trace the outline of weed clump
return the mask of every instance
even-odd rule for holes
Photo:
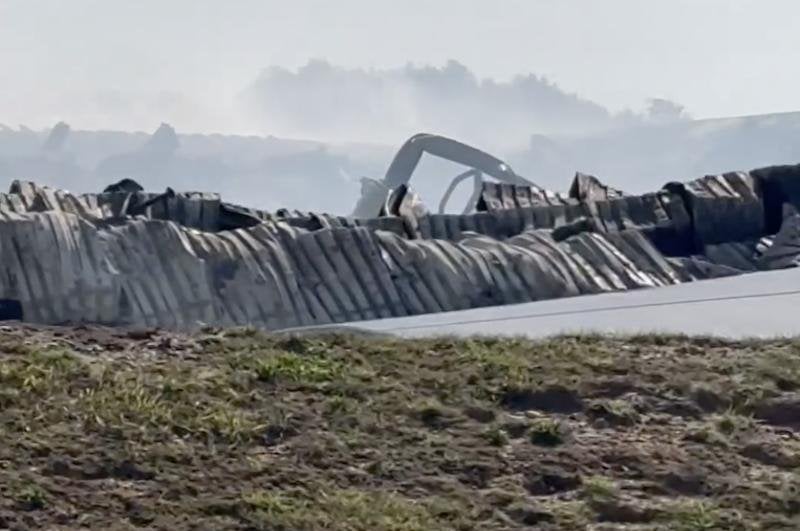
[[[343,373],[343,367],[340,363],[323,357],[286,353],[279,353],[257,359],[254,363],[254,370],[258,380],[271,383],[283,381],[293,383],[306,383],[315,384],[333,381]]]
[[[396,494],[352,489],[320,489],[313,497],[303,492],[258,491],[244,495],[242,499],[246,519],[257,528],[304,530],[331,529],[346,529],[350,531],[428,531],[442,528],[426,505]]]
[[[46,491],[37,485],[35,484],[29,483],[20,487],[13,495],[20,509],[29,511],[40,510],[46,508],[48,497]]]
[[[549,419],[540,419],[533,423],[529,430],[529,439],[534,445],[548,447],[553,447],[561,445],[565,442],[564,431],[561,423],[557,421]]]

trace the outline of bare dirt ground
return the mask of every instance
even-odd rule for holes
[[[539,529],[707,530],[712,529],[800,529],[800,341],[737,342],[665,337],[610,338],[573,337],[534,342],[519,340],[440,340],[412,341],[335,337],[267,337],[248,330],[210,330],[191,336],[152,331],[12,326],[0,328],[0,529],[188,529],[381,531]]]

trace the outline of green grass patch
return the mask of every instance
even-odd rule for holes
[[[537,446],[552,447],[559,446],[565,442],[563,425],[560,422],[549,419],[539,419],[531,424],[528,435],[531,442]]]
[[[581,488],[584,497],[591,502],[596,501],[603,501],[615,498],[619,495],[619,490],[616,484],[610,479],[600,476],[591,476],[583,479]]]
[[[669,529],[677,531],[703,531],[718,530],[722,531],[724,529],[722,516],[718,508],[706,502],[693,500],[682,503],[668,509],[666,516],[666,520],[670,525]]]
[[[64,349],[40,350],[25,350],[23,356],[18,356],[0,363],[0,388],[9,389],[14,389],[22,393],[40,395],[49,394],[68,384],[70,380],[86,375],[86,365],[72,352]]]
[[[334,381],[342,375],[344,371],[343,364],[335,360],[319,356],[310,356],[292,353],[277,353],[261,357],[253,361],[253,369],[259,381],[274,383],[277,382],[308,383],[314,384]]]
[[[481,435],[491,446],[500,447],[504,446],[509,443],[509,436],[505,430],[498,426],[489,426]]]
[[[16,486],[11,494],[18,507],[23,510],[30,511],[44,509],[48,503],[48,495],[46,491],[37,484],[28,482]]]
[[[432,531],[438,529],[446,529],[431,513],[424,503],[406,498],[397,494],[372,490],[366,491],[351,489],[327,489],[316,492],[313,497],[302,494],[272,491],[259,491],[244,495],[242,499],[246,508],[245,519],[257,529],[281,529],[297,531],[337,530],[346,531]]]

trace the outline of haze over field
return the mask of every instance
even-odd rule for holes
[[[620,187],[640,191],[706,173],[800,160],[800,115],[796,115],[800,76],[792,66],[800,39],[793,25],[800,16],[800,5],[792,1],[710,0],[508,1],[369,2],[364,0],[282,2],[245,0],[229,3],[208,0],[114,1],[0,0],[0,174],[4,187],[12,178],[30,178],[79,191],[94,190],[119,177],[133,177],[150,186],[217,190],[230,199],[268,208],[288,207],[347,212],[357,198],[359,176],[381,177],[396,147],[419,130],[444,134],[487,149],[510,162],[516,171],[550,188],[565,188],[574,170],[594,173]],[[414,182],[433,206],[447,180],[459,171],[453,165],[425,160]],[[72,127],[47,140],[52,127],[61,120]],[[163,121],[170,124],[154,142],[138,130],[152,134]],[[769,116],[729,120],[707,119],[743,115]],[[213,133],[250,136],[201,136]],[[171,148],[153,150],[163,141]]]

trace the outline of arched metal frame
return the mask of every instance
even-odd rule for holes
[[[479,170],[471,169],[455,177],[448,186],[438,206],[438,212],[444,215],[448,201],[459,184],[468,179],[473,177],[473,192],[461,214],[466,214],[470,212],[474,209],[478,202],[482,191],[483,175]]]
[[[452,139],[437,135],[423,133],[414,136],[404,143],[392,161],[381,184],[390,191],[408,184],[423,155],[427,153],[471,168],[457,177],[451,183],[439,205],[439,211],[441,212],[458,184],[471,177],[474,179],[474,190],[464,213],[468,213],[477,203],[484,174],[502,183],[526,186],[536,186],[530,181],[517,175],[508,164],[483,151]],[[387,198],[363,194],[358,203],[353,214],[354,217],[372,217],[377,215]]]

